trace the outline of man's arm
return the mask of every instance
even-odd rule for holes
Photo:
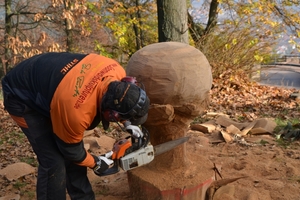
[[[96,165],[96,162],[93,156],[84,149],[84,145],[83,141],[81,141],[78,143],[74,143],[70,144],[66,143],[60,139],[60,138],[55,135],[55,139],[58,147],[61,152],[66,159],[74,162],[78,164],[78,165],[85,166],[92,168]]]

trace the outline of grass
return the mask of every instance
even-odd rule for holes
[[[35,191],[24,191],[22,195],[24,197],[28,197],[28,199],[35,199],[35,193],[36,195]]]
[[[4,139],[6,141],[8,142],[6,143],[13,144],[17,142],[17,141],[22,142],[23,142],[23,140],[25,137],[24,133],[20,132],[10,132],[12,133],[7,134]]]
[[[35,191],[30,191],[27,186],[29,186],[28,183],[24,182],[20,180],[18,180],[13,184],[13,188],[14,188],[20,191],[20,196],[21,194],[22,198],[31,199],[35,199],[35,195],[36,195]]]
[[[17,180],[13,185],[14,188],[20,190],[26,186],[27,184],[19,180]]]
[[[287,131],[293,131],[299,129],[300,124],[300,120],[297,118],[283,119],[279,118],[275,118],[275,123],[276,121],[277,126],[274,130],[274,134],[276,137],[276,141],[278,145],[286,149],[286,148],[290,147],[293,141],[289,138],[284,138],[284,133],[287,133]]]
[[[286,126],[288,122],[292,124],[298,124],[300,122],[299,118],[293,118],[286,120],[288,119],[275,118],[275,122],[276,122],[278,126]]]
[[[38,165],[37,159],[36,159],[32,157],[23,157],[19,159],[21,160],[19,161],[24,162],[34,167],[37,167]]]
[[[264,145],[268,144],[269,142],[262,139],[263,140],[260,140],[259,144]]]
[[[286,140],[282,138],[280,138],[276,140],[277,144],[278,145],[284,148],[285,149],[287,149],[291,144],[291,142]]]

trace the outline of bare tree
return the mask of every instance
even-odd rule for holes
[[[11,56],[11,50],[7,47],[9,47],[9,36],[12,35],[12,20],[11,22],[12,13],[11,8],[12,0],[5,0],[5,23],[4,40],[4,54],[1,59],[2,61],[2,69],[0,75],[1,78],[6,73],[9,62],[10,54]]]
[[[39,21],[34,21],[34,17],[37,13],[35,9],[29,9],[32,5],[30,1],[20,2],[14,2],[11,0],[5,0],[4,9],[5,13],[4,32],[3,31],[4,39],[3,44],[0,51],[2,56],[1,55],[2,66],[0,76],[3,76],[7,71],[13,65],[17,59],[16,55],[17,56],[20,51],[21,46],[26,47],[30,46],[30,42],[27,40],[29,33],[25,32],[34,28],[38,25]]]
[[[204,27],[194,21],[192,16],[188,13],[188,17],[189,31],[194,42],[197,43],[198,43],[201,38],[209,33],[217,24],[218,17],[218,13],[219,1],[217,0],[211,0],[209,8],[208,20],[206,26]]]

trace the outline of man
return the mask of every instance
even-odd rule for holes
[[[146,121],[149,104],[149,100],[144,90],[137,86],[134,79],[126,76],[124,69],[114,60],[95,54],[45,53],[28,59],[20,63],[5,76],[2,81],[5,108],[20,127],[27,137],[39,161],[37,184],[37,199],[50,199],[61,200],[66,199],[66,187],[71,199],[82,199],[86,200],[95,199],[94,193],[87,177],[87,167],[91,168],[98,175],[107,169],[113,162],[110,158],[112,152],[99,156],[92,155],[84,149],[83,140],[84,131],[96,127],[101,120],[105,130],[109,127],[109,122],[120,122],[124,124],[126,130],[136,137],[142,137],[143,134],[137,125],[141,124]]]

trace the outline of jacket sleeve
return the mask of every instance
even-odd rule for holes
[[[57,143],[61,151],[66,158],[75,162],[79,165],[90,167],[94,167],[95,163],[93,156],[84,149],[83,141],[84,131],[90,127],[100,109],[99,108],[102,97],[106,91],[108,85],[111,81],[120,80],[126,75],[125,70],[114,60],[101,56],[93,54],[90,54],[82,60],[73,68],[67,73],[58,86],[55,92],[50,105],[51,109],[50,113],[53,126],[53,131],[57,137]]]
[[[76,143],[70,144],[66,143],[56,136],[55,135],[56,142],[59,149],[66,159],[74,162],[78,164],[79,165],[86,166],[92,168],[96,165],[95,161],[92,155],[91,155],[84,149],[84,145],[83,141],[78,142],[80,143]]]

